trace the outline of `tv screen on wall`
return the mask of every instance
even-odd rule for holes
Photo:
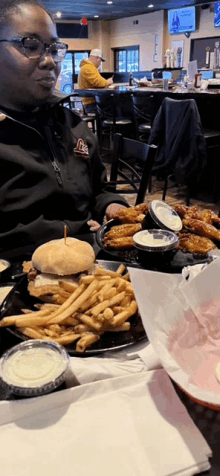
[[[216,27],[220,27],[220,2],[215,2],[214,5],[214,26]]]
[[[195,31],[196,27],[195,6],[189,6],[191,7],[186,7],[179,9],[172,9],[168,11],[168,21],[169,33],[172,34],[176,34]]]

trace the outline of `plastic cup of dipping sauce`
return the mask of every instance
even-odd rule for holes
[[[161,264],[169,262],[172,258],[174,253],[176,252],[176,248],[179,242],[178,237],[174,233],[167,230],[153,229],[143,230],[138,232],[133,236],[134,246],[138,249],[138,253],[139,259],[144,265],[156,265]]]
[[[8,272],[10,267],[11,267],[11,263],[7,260],[3,259],[0,258],[0,280],[3,280],[5,276],[6,276]]]
[[[153,200],[150,204],[148,213],[147,214],[143,221],[142,226],[143,229],[154,229],[156,228],[171,231],[174,233],[180,231],[182,228],[182,221],[180,217],[176,211],[171,207],[163,201],[157,200]]]
[[[64,382],[69,363],[69,357],[64,347],[56,343],[42,340],[29,340],[13,347],[3,354],[0,369],[0,375],[5,386],[14,394],[26,397],[36,396],[46,394],[54,390]]]

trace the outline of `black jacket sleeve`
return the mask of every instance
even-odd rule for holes
[[[93,155],[91,159],[91,169],[93,184],[94,195],[93,214],[95,221],[102,222],[105,212],[105,211],[109,204],[114,203],[118,203],[128,207],[127,201],[120,195],[116,193],[110,192],[111,186],[110,182],[107,181],[107,174],[106,169],[104,165],[101,160],[98,150],[98,145],[96,137],[92,137],[96,144]]]

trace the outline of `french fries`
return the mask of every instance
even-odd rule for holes
[[[48,340],[66,345],[76,341],[76,351],[82,353],[92,344],[100,339],[103,333],[108,331],[117,332],[128,331],[130,328],[129,318],[137,312],[137,305],[132,286],[130,282],[128,273],[123,275],[125,269],[124,265],[120,265],[117,271],[106,270],[100,266],[96,268],[92,275],[82,276],[78,284],[71,284],[64,281],[60,281],[59,291],[53,295],[53,304],[43,303],[35,305],[35,310],[22,309],[23,314],[4,317],[0,323],[0,327],[15,325],[21,333],[30,338]]]

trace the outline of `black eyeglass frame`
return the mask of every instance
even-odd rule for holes
[[[56,41],[50,44],[48,44],[37,38],[25,37],[21,38],[15,38],[8,40],[10,39],[1,39],[0,42],[5,42],[21,44],[25,49],[24,41],[28,39],[37,41],[44,46],[42,53],[39,55],[31,57],[26,54],[24,50],[23,53],[27,58],[32,59],[39,59],[44,55],[45,51],[48,51],[55,63],[56,62],[62,62],[64,59],[68,50],[68,45],[62,42],[56,42]],[[66,50],[64,55],[61,59],[57,60],[54,59],[52,54],[51,49],[53,45],[60,45],[65,46]]]

